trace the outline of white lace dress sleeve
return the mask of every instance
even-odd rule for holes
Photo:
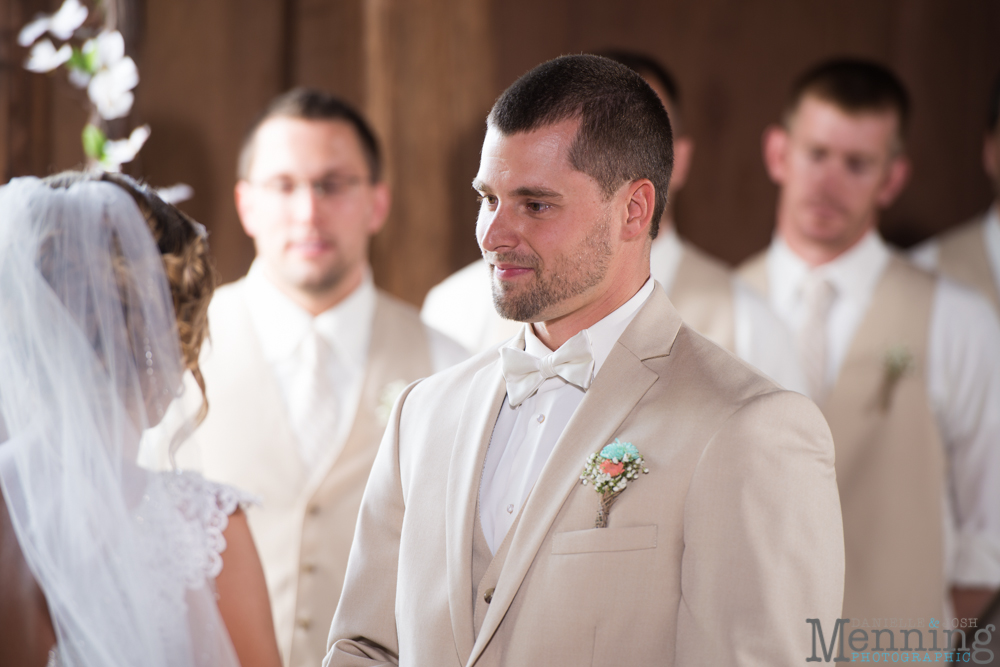
[[[183,577],[189,589],[196,589],[215,579],[222,570],[222,554],[227,546],[223,533],[227,527],[229,516],[239,508],[259,503],[257,498],[230,486],[210,481],[192,471],[157,472],[152,478],[136,514],[136,520],[152,530],[170,529],[174,554],[161,554],[162,569],[166,575]]]
[[[259,503],[259,498],[227,485],[207,480],[199,474],[191,471],[150,473],[146,487],[133,515],[142,544],[153,545],[171,544],[171,550],[145,549],[142,560],[148,576],[184,581],[187,589],[194,590],[213,583],[223,568],[222,554],[226,547],[224,532],[228,525],[229,516],[238,509]],[[60,666],[58,646],[50,652],[48,667]],[[160,604],[171,607],[184,608],[184,599],[163,599]],[[157,631],[169,638],[173,632],[172,627],[160,627]],[[141,539],[143,535],[152,537],[155,532],[158,539]]]

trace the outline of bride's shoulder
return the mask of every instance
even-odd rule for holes
[[[151,475],[140,512],[163,513],[171,515],[150,516],[147,523],[169,528],[179,553],[185,554],[185,574],[190,588],[198,588],[208,579],[214,579],[220,573],[223,564],[221,555],[226,549],[225,531],[229,524],[229,517],[239,509],[259,503],[259,498],[228,485],[208,480],[196,472],[188,471],[172,472],[156,472]]]

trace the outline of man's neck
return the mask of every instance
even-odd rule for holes
[[[648,266],[644,277],[636,274],[625,280],[612,282],[610,288],[593,301],[566,315],[542,322],[533,323],[532,327],[539,340],[551,350],[555,350],[579,332],[589,328],[609,315],[626,303],[638,292],[649,277]]]
[[[287,297],[314,317],[338,305],[351,295],[363,282],[367,268],[364,264],[353,269],[334,285],[321,291],[313,291],[300,288],[275,279],[265,265],[265,274],[270,282]]]
[[[791,225],[782,225],[780,221],[777,230],[780,237],[793,252],[813,268],[833,261],[859,244],[867,235],[874,225],[867,226],[858,235],[830,241],[819,241],[797,233]]]

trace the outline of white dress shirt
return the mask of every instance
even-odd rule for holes
[[[282,395],[287,405],[293,400],[299,400],[297,388],[308,382],[313,369],[304,366],[305,342],[311,331],[317,333],[333,352],[327,356],[327,371],[333,393],[328,400],[335,402],[338,419],[335,434],[329,440],[328,451],[318,453],[310,463],[334,459],[345,444],[356,414],[364,381],[376,302],[376,290],[369,270],[357,288],[340,303],[314,317],[284,294],[270,281],[261,262],[256,259],[245,279],[246,299],[252,323],[259,340],[265,360],[273,370]],[[427,329],[431,360],[435,373],[468,357],[459,345],[438,332]],[[306,431],[305,425],[292,418],[291,427],[298,437]]]
[[[992,270],[994,281],[1000,292],[1000,210],[995,202],[986,214],[984,226],[984,236],[985,248]],[[938,239],[932,238],[913,249],[910,253],[911,260],[919,266],[929,271],[936,272],[939,264],[940,246]]]
[[[515,408],[505,399],[493,431],[484,466],[479,499],[480,520],[488,546],[495,554],[520,511],[553,449],[586,393],[580,388],[557,376],[545,380],[536,392]],[[594,360],[593,377],[596,377],[617,341],[653,291],[654,283],[651,277],[629,301],[583,332],[589,338]],[[553,352],[535,336],[532,325],[523,325],[525,332],[525,351],[539,359]]]
[[[735,354],[758,369],[784,387],[802,393],[807,393],[807,383],[795,356],[788,354],[788,350],[793,349],[794,342],[790,331],[772,310],[766,299],[734,274],[732,280],[734,315],[734,334]],[[685,250],[674,227],[662,228],[652,245],[650,260],[652,277],[660,283],[669,295],[672,288]]]
[[[985,297],[950,280],[938,278],[931,314],[926,371],[929,402],[949,460],[948,498],[944,499],[952,522],[945,526],[948,579],[952,584],[972,586],[1000,586],[1000,322]],[[867,311],[878,282],[889,261],[889,249],[874,230],[852,248],[834,260],[813,269],[832,283],[837,293],[828,317],[826,380],[829,387],[834,384],[854,336]],[[805,317],[799,290],[811,268],[777,236],[768,250],[767,265],[771,306],[793,331],[799,331]]]

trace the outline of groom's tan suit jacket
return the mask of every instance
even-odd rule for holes
[[[491,434],[506,394],[497,351],[487,352],[408,388],[396,405],[366,488],[342,597],[332,624],[326,665],[653,665],[798,665],[811,655],[811,627],[805,619],[818,617],[828,629],[841,611],[844,556],[831,434],[817,407],[801,395],[784,391],[746,364],[685,326],[659,285],[616,344],[554,448],[510,533],[493,556],[477,522],[480,482]],[[594,529],[600,496],[579,480],[587,457],[618,437],[637,446],[650,472],[629,485],[614,505],[607,528]]]
[[[210,408],[207,418],[177,455],[180,467],[198,469],[208,478],[236,486],[259,496],[262,504],[249,509],[247,515],[266,576],[279,647],[285,667],[319,666],[325,652],[325,641],[341,589],[362,493],[383,432],[393,396],[385,397],[387,388],[404,385],[433,372],[426,331],[414,308],[378,291],[362,393],[348,438],[342,449],[310,470],[302,461],[277,380],[264,357],[247,307],[243,280],[217,290],[210,307],[211,339],[201,358]]]

